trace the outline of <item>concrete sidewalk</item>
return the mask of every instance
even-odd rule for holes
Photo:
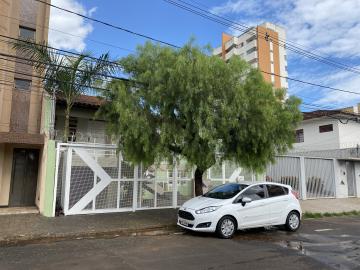
[[[302,201],[301,200],[301,205],[303,213],[307,212],[312,213],[335,213],[355,211],[360,211],[360,198],[346,198],[342,199],[313,199]]]
[[[52,240],[75,239],[82,238],[101,237],[123,235],[134,235],[139,234],[154,233],[165,230],[175,230],[176,227],[177,209],[159,209],[157,210],[146,210],[134,212],[115,213],[90,215],[64,216],[53,218],[48,218],[35,214],[13,215],[6,215],[0,216],[0,246],[35,242],[44,240],[48,241]]]
[[[90,215],[64,216],[53,218],[47,218],[37,214],[0,215],[0,246],[34,242],[99,237],[113,237],[119,235],[153,234],[162,233],[176,230],[177,209],[159,209],[157,210],[147,210],[132,212],[102,214]],[[302,208],[303,212],[319,213],[332,212],[355,211],[360,211],[360,198],[352,199],[326,199],[301,201]]]

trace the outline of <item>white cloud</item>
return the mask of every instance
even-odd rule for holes
[[[92,24],[87,21],[79,16],[70,14],[60,10],[52,7],[50,15],[50,28],[55,29],[53,30],[49,29],[49,44],[57,48],[69,50],[74,50],[80,52],[84,50],[86,46],[85,39],[93,30]],[[87,11],[85,7],[75,0],[52,0],[52,4],[71,10],[78,13],[90,16],[96,11],[96,7],[91,8],[91,9]],[[69,33],[74,36],[67,35],[61,32]]]
[[[261,12],[261,10],[255,1],[239,0],[241,1],[229,1],[222,5],[211,8],[210,11],[211,12],[215,14],[220,15],[231,13],[238,13],[242,12],[251,13],[256,13]]]
[[[355,74],[344,71],[343,71],[332,74],[334,75],[327,75],[322,79],[327,82],[327,85],[330,85],[335,88],[341,89],[358,93],[358,95],[356,94],[337,91],[326,90],[323,94],[321,98],[315,103],[322,105],[331,104],[339,107],[344,106],[348,106],[353,105],[360,102],[360,87],[359,89],[360,81],[360,76]]]
[[[358,43],[360,39],[360,1],[356,0],[345,0],[341,1],[335,0],[292,0],[293,5],[292,9],[283,10],[276,15],[279,20],[287,28],[288,38],[296,42],[316,49],[322,53],[334,55],[338,57],[352,57],[356,54],[360,55],[360,47]]]

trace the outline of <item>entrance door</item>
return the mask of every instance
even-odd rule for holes
[[[38,173],[39,149],[29,149],[15,148],[13,154],[13,161],[12,174],[10,195],[9,202],[10,207],[30,206],[34,206],[35,204],[36,189],[37,183]]]
[[[346,163],[347,179],[348,191],[348,195],[349,197],[353,197],[356,196],[356,191],[355,174],[354,163],[352,162],[347,161]]]

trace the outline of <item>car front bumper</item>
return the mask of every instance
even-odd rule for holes
[[[195,210],[190,209],[186,209],[186,210],[180,208],[180,210],[186,211],[190,213],[194,216],[194,220],[190,220],[182,218],[178,216],[178,218],[177,225],[185,229],[194,231],[205,232],[215,232],[216,230],[216,226],[218,221],[216,217],[213,213],[201,214],[197,214],[196,215]],[[197,227],[201,224],[205,224],[210,222],[210,226],[206,227]]]

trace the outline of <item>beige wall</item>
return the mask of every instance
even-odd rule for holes
[[[9,132],[11,129],[16,131],[16,127],[21,125],[25,128],[20,131],[34,134],[39,133],[41,128],[40,126],[41,122],[42,100],[43,91],[41,87],[41,79],[33,77],[31,92],[26,96],[23,92],[13,89],[14,77],[29,79],[29,77],[23,75],[0,71],[0,79],[2,83],[0,85],[0,132]],[[48,26],[50,10],[48,6],[32,0],[0,0],[0,14],[5,16],[0,16],[0,34],[14,38],[19,38],[19,25],[36,29],[36,42],[47,40],[48,34]],[[15,64],[14,62],[0,59],[0,66],[11,71],[19,71],[32,74],[32,68],[23,64]],[[4,42],[0,42],[0,52],[17,56],[17,53],[13,50],[12,45]],[[24,99],[26,99],[27,106],[23,106]],[[3,85],[5,80],[7,85]],[[25,113],[25,107],[28,107]],[[13,57],[8,59],[14,60]],[[0,38],[3,40],[6,38]]]
[[[2,172],[1,180],[0,195],[0,206],[7,206],[8,204],[9,199],[9,195],[11,179],[12,162],[13,154],[12,148],[5,144],[4,148],[4,152]]]
[[[28,79],[30,77],[14,73],[17,72],[23,72],[31,74],[35,74],[31,67],[26,65],[0,59],[0,67],[14,72],[0,71],[0,132],[22,132],[32,134],[39,134],[43,132],[42,124],[43,110],[44,106],[43,97],[43,90],[41,87],[41,79],[33,77],[31,91],[28,93],[14,89],[14,77]],[[49,6],[32,0],[0,0],[0,20],[0,34],[17,39],[19,36],[19,25],[36,29],[36,42],[47,41],[50,10]],[[40,149],[40,156],[38,174],[38,182],[36,194],[36,204],[41,209],[44,187],[46,163],[46,150],[43,154],[43,150],[46,145],[45,139],[45,146],[32,145],[28,143],[20,144],[0,144],[0,206],[8,206],[11,177],[13,154],[13,148],[35,148]],[[12,45],[4,42],[0,42],[0,52],[13,55],[22,56],[12,49]],[[18,130],[17,129],[21,124],[22,128]]]
[[[3,200],[4,197],[3,192],[4,188],[3,187],[3,181],[4,161],[5,150],[5,146],[4,144],[0,144],[0,206],[2,205],[6,205],[6,204]]]

